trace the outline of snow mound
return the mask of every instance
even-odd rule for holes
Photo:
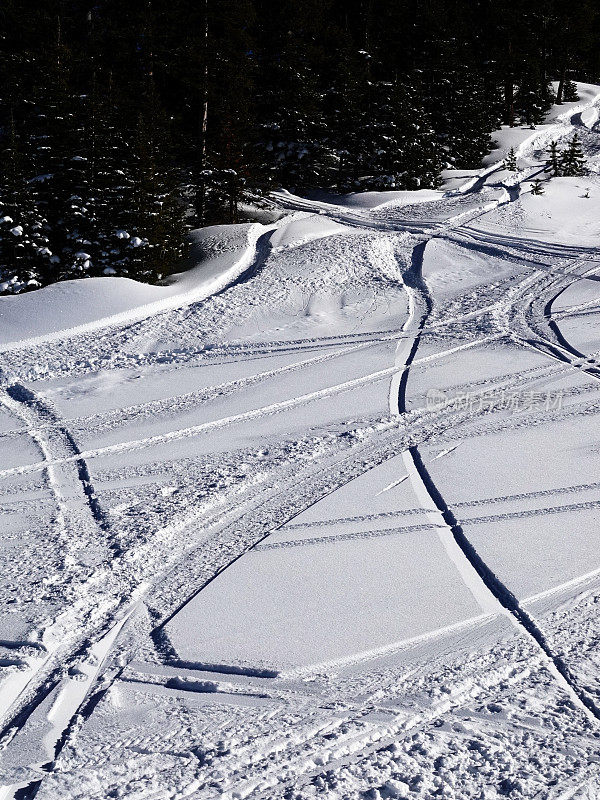
[[[456,296],[475,287],[507,276],[514,271],[514,267],[508,262],[490,255],[483,257],[480,250],[442,240],[433,240],[429,242],[425,252],[422,270],[423,277],[430,291],[435,298]]]
[[[243,224],[230,226],[216,226],[203,229],[193,234],[194,247],[192,257],[197,264],[186,272],[173,275],[161,286],[153,286],[122,277],[91,278],[61,282],[31,293],[0,297],[0,348],[7,349],[59,338],[63,335],[93,330],[109,325],[138,321],[151,315],[199,301],[224,288],[237,279],[250,265],[254,257],[257,239],[267,228],[258,224]]]
[[[585,110],[581,113],[581,121],[584,126],[591,129],[595,126],[598,121],[599,117],[599,111],[597,107],[592,107]]]
[[[351,229],[334,221],[318,215],[291,220],[288,224],[282,226],[272,234],[271,243],[273,249],[297,246],[313,240],[337,234],[352,232]]]
[[[600,235],[600,218],[599,211],[600,193],[597,185],[590,187],[590,177],[581,178],[555,178],[547,182],[544,196],[534,196],[525,193],[521,199],[522,208],[527,216],[527,227],[536,231],[538,236],[578,245],[596,246]]]
[[[353,208],[363,210],[372,210],[387,206],[394,206],[411,205],[423,202],[428,202],[440,199],[442,192],[430,189],[421,189],[419,190],[398,190],[358,192],[341,195],[324,192],[312,192],[307,195],[308,199],[318,202],[346,208]]]
[[[511,217],[509,208],[504,216],[495,216],[483,217],[472,224],[473,228],[488,234],[493,231],[499,242],[503,241],[509,232],[514,241],[534,238],[540,241],[561,243],[565,245],[580,247],[597,247],[600,230],[600,189],[595,176],[586,176],[578,178],[554,178],[544,183],[545,193],[540,196],[534,196],[528,191],[521,193],[519,204],[519,215]]]

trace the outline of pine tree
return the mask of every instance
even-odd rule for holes
[[[578,134],[574,134],[573,138],[569,142],[568,146],[562,154],[561,163],[561,174],[567,177],[583,176],[586,172],[585,165],[586,161]]]
[[[257,121],[255,140],[260,170],[269,184],[294,189],[321,187],[324,166],[327,156],[324,141],[325,128],[322,97],[316,73],[308,58],[309,44],[302,41],[302,26],[297,19],[298,28],[293,28],[289,21],[284,22],[279,42],[274,37],[264,43],[261,59],[264,81],[258,92],[256,117]]]
[[[450,168],[469,168],[478,163],[490,151],[491,141],[490,131],[497,126],[497,119],[490,104],[484,76],[475,75],[468,67],[457,62],[459,58],[455,52],[447,55],[448,63],[443,65],[440,76],[438,66],[429,77],[429,81],[425,94],[427,104],[430,108],[431,120],[439,141],[445,152],[445,161]]]
[[[330,84],[323,98],[323,116],[326,133],[323,156],[325,184],[343,193],[357,188],[367,154],[365,148],[366,137],[364,133],[370,122],[369,115],[371,100],[371,86],[369,80],[368,54],[356,48],[351,37],[347,31],[340,32],[339,50],[339,59],[335,67]]]
[[[37,209],[31,185],[26,179],[22,170],[22,155],[19,150],[19,142],[13,114],[11,113],[9,133],[5,145],[0,152],[0,292],[14,293],[29,289],[36,288],[47,275],[52,255],[49,249],[45,228],[46,221]]]
[[[518,170],[517,163],[517,159],[515,151],[513,147],[511,147],[507,154],[503,163],[504,168],[510,171],[516,172]]]
[[[580,99],[576,83],[574,81],[567,79],[564,84],[563,93],[563,98],[564,102],[576,102],[580,100]]]
[[[166,121],[157,109],[153,85],[150,81],[144,108],[140,110],[134,137],[131,146],[131,158],[127,170],[130,199],[123,209],[122,244],[126,252],[124,264],[131,275],[155,282],[164,275],[175,271],[187,251],[184,235],[184,208],[177,198],[177,177],[169,167],[169,140]],[[120,236],[115,229],[114,236]]]
[[[557,140],[552,140],[547,150],[549,157],[547,163],[546,170],[550,170],[553,176],[558,178],[562,173],[562,153],[558,146]]]
[[[238,206],[248,189],[258,189],[258,164],[251,143],[255,119],[252,98],[253,84],[256,68],[254,57],[254,39],[250,24],[254,18],[252,4],[247,0],[211,0],[213,57],[209,69],[209,95],[212,125],[209,129],[207,139],[207,169],[212,170],[208,183],[207,210],[212,221],[238,222]]]
[[[570,74],[590,79],[599,72],[597,0],[582,0],[575,6],[567,0],[476,0],[376,0],[187,0],[72,0],[3,0],[0,31],[0,148],[2,152],[0,198],[0,284],[8,274],[13,290],[66,278],[114,274],[154,280],[175,267],[184,250],[187,226],[237,221],[245,194],[264,195],[276,184],[292,189],[334,188],[340,191],[437,186],[441,168],[476,168],[490,148],[490,134],[500,123],[538,125],[551,101],[548,78],[559,78],[557,101],[575,98]],[[584,168],[581,150],[571,147],[564,160],[555,142],[550,148],[548,172],[577,174]]]
[[[442,165],[439,142],[418,90],[398,82],[389,87],[385,82],[381,88],[384,99],[382,104],[384,113],[378,109],[381,122],[378,132],[379,136],[375,139],[377,155],[375,172],[378,177],[375,188],[381,189],[388,188],[405,189],[434,188],[439,185]]]
[[[517,89],[514,102],[515,111],[521,123],[533,128],[543,123],[547,113],[552,105],[554,97],[549,81],[545,81],[535,69],[524,70]]]
[[[533,180],[531,190],[531,194],[536,196],[540,196],[544,194],[545,190],[541,179],[537,178]]]
[[[557,103],[574,101],[575,97],[570,86],[569,73],[574,69],[581,69],[582,63],[587,59],[590,66],[594,64],[590,73],[595,75],[598,31],[597,26],[599,11],[597,0],[578,0],[577,4],[568,0],[553,0],[546,10],[546,17],[549,21],[548,32],[548,41],[549,59],[553,72],[559,80],[557,92]]]

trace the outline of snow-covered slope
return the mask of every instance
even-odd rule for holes
[[[599,87],[581,86],[581,103],[559,108],[539,130],[501,132],[502,150],[477,174],[454,175],[443,191],[302,198],[281,191],[275,199],[289,213],[273,225],[231,226],[198,232],[192,269],[158,288],[118,279],[76,281],[0,301],[0,552],[4,590],[0,599],[0,714],[3,726],[0,798],[144,798],[346,800],[373,798],[593,798],[600,789],[597,758],[600,717],[597,602],[600,597],[598,442],[600,371],[600,270]],[[542,176],[545,143],[578,130],[592,170],[584,179]],[[497,164],[511,145],[519,152],[518,172],[509,174]],[[534,174],[544,177],[545,194],[530,194]]]
[[[254,262],[259,237],[263,232],[263,226],[257,225],[217,226],[195,232],[193,254],[199,263],[183,273],[170,276],[165,286],[152,286],[125,278],[108,277],[66,281],[20,297],[12,296],[0,297],[0,347],[22,347],[24,340],[29,345],[31,339],[49,341],[65,335],[76,335],[112,325],[123,325],[202,300],[238,280]]]

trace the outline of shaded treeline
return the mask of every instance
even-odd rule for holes
[[[299,191],[320,187],[343,191],[372,189],[435,187],[444,167],[476,167],[490,146],[490,132],[501,124],[538,124],[552,101],[572,98],[572,78],[593,80],[598,73],[598,18],[593,0],[572,4],[562,0],[274,0],[72,0],[5,0],[0,7],[1,50],[0,143],[0,291],[15,291],[79,275],[122,274],[153,280],[178,266],[185,253],[185,231],[191,226],[239,220],[246,203],[278,185]],[[560,82],[554,99],[551,80]]]

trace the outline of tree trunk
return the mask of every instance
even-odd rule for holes
[[[199,122],[198,165],[198,177],[196,197],[196,209],[199,225],[204,225],[206,212],[206,179],[204,173],[206,166],[208,120],[208,79],[209,75],[208,62],[208,47],[209,31],[208,8],[208,0],[204,1],[204,60],[201,104]]]
[[[373,20],[373,0],[369,0],[365,3],[364,14],[363,44],[364,49],[368,52],[370,45],[370,40],[371,28]]]
[[[542,19],[542,36],[541,47],[542,85],[547,87],[548,79],[548,39],[547,35],[548,19],[545,15]]]
[[[514,127],[514,84],[512,75],[507,75],[505,79],[504,92],[504,104],[505,108],[504,115],[505,119],[504,120],[505,124],[511,127]]]
[[[566,81],[567,70],[564,64],[560,72],[560,78],[557,90],[556,104],[562,104],[563,102],[564,89]]]
[[[232,177],[230,184],[229,195],[229,215],[230,223],[233,224],[237,222],[237,189],[236,178]]]
[[[504,93],[504,123],[512,128],[514,125],[514,86],[513,63],[513,51],[512,42],[509,40],[507,44],[507,58],[505,66]]]
[[[91,77],[91,98],[90,113],[89,160],[88,164],[89,168],[89,177],[91,186],[96,187],[97,168],[99,98],[97,79],[97,74],[95,52],[93,11],[89,10],[86,18],[87,24],[87,29],[88,49],[91,54],[90,61],[92,66]]]
[[[342,189],[344,174],[344,170],[346,165],[343,156],[340,152],[339,157],[338,166],[337,185],[337,189],[340,194]]]

